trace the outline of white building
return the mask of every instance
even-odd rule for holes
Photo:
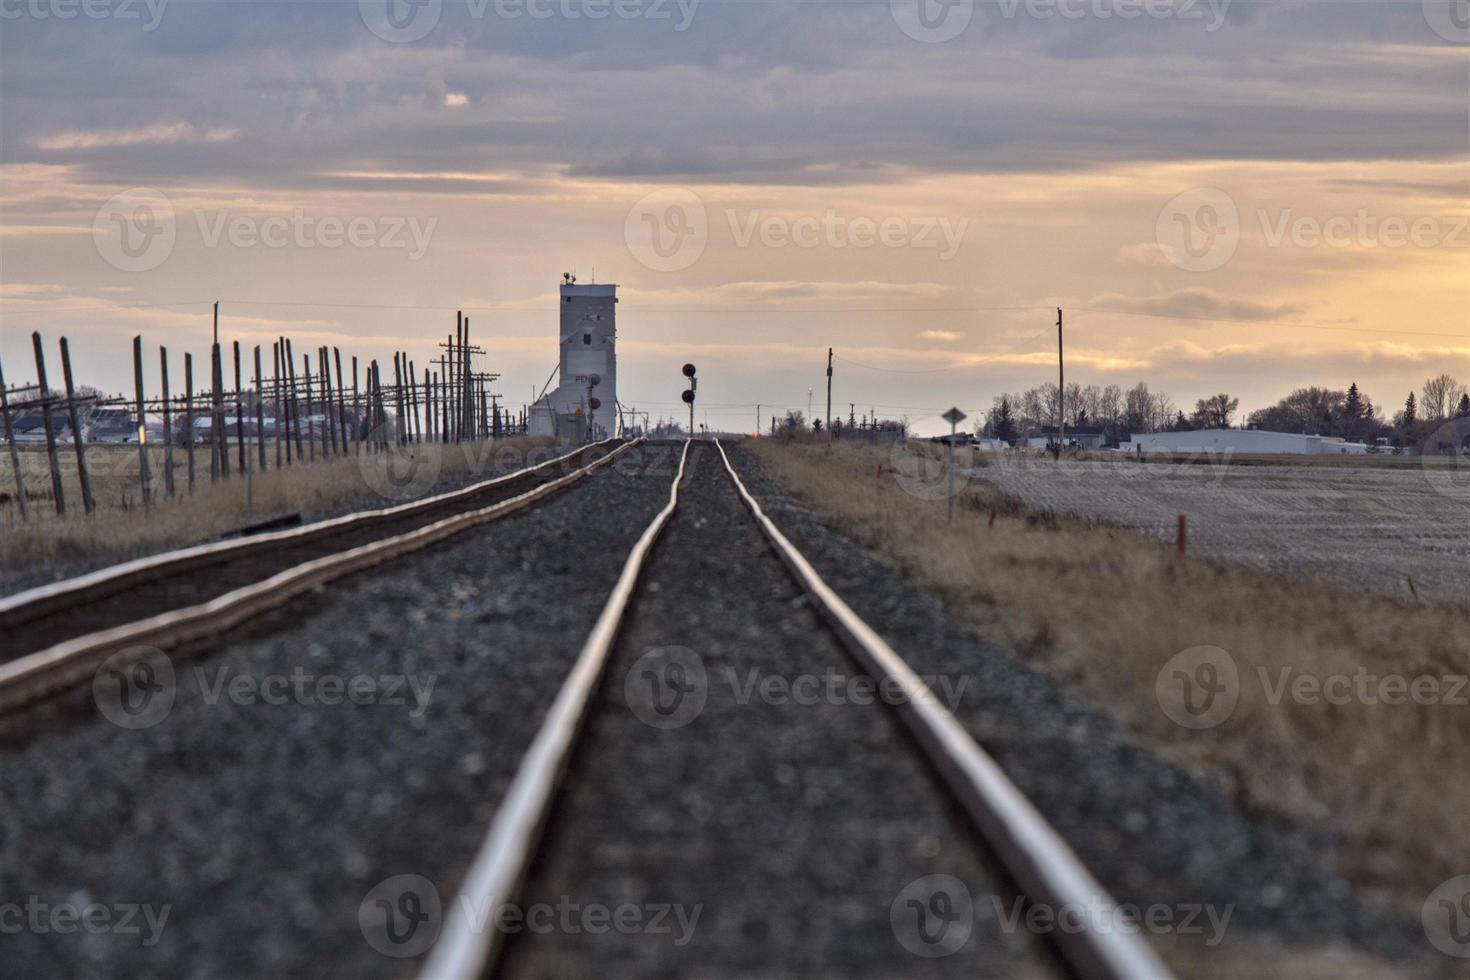
[[[577,439],[585,436],[584,420],[590,413],[593,423],[593,438],[614,436],[618,432],[617,419],[615,330],[616,284],[576,284],[575,277],[567,276],[560,287],[559,346],[560,364],[558,386],[530,407],[529,434]],[[595,399],[601,404],[589,413],[589,399]],[[598,379],[596,386],[590,386],[594,375]]]
[[[1319,455],[1324,454],[1356,455],[1368,453],[1367,444],[1348,442],[1338,437],[1274,432],[1261,430],[1207,429],[1203,430],[1143,434],[1135,435],[1131,441],[1120,444],[1120,451],[1128,453],[1144,453],[1283,454]]]

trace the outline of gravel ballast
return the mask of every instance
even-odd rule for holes
[[[511,977],[1056,976],[1054,962],[1038,938],[1000,924],[1017,899],[887,704],[864,699],[852,665],[763,538],[737,494],[713,445],[695,444],[678,509],[653,553],[594,703],[521,903],[524,908],[625,909],[627,930],[590,931],[577,917],[548,931],[515,933],[500,974]],[[925,920],[934,943],[919,938],[912,898],[927,876],[941,876],[949,909],[970,911],[944,934],[938,920]],[[648,928],[658,907],[674,908],[669,933]]]
[[[262,619],[224,642],[170,659],[178,683],[171,710],[151,727],[127,729],[107,719],[84,690],[4,719],[0,726],[0,901],[38,908],[39,923],[0,937],[4,974],[20,976],[380,976],[412,974],[418,961],[380,954],[358,917],[372,890],[394,875],[423,875],[448,903],[527,745],[639,534],[664,501],[674,472],[673,449],[646,446],[534,509],[462,534],[433,549],[350,578]],[[378,687],[371,702],[356,704],[314,683],[272,705],[298,668],[313,680],[370,677]],[[53,911],[107,908],[116,927],[98,933],[52,927]],[[165,918],[154,936],[146,911]]]

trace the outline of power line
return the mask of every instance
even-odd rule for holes
[[[755,308],[712,307],[664,308],[625,307],[622,312],[646,315],[867,315],[896,314],[915,315],[1053,311],[1055,306],[1018,306]],[[1278,319],[1180,314],[1073,306],[1065,308],[1080,313],[1189,322],[1226,323],[1369,334],[1383,336],[1412,336],[1463,340],[1470,339],[1470,333],[1352,327]],[[227,298],[221,302],[239,306],[292,307],[420,312],[452,312],[456,310],[475,312],[541,315],[544,311],[537,307],[497,305],[489,306],[449,306],[410,304],[351,303],[289,300],[280,301]],[[77,306],[46,309],[27,308],[23,315],[50,315],[70,313],[94,313],[108,309],[139,309],[210,305],[211,299],[146,303],[110,303],[105,306]],[[930,373],[926,371],[905,371],[857,365],[897,373]],[[949,370],[966,365],[952,367],[928,370]]]

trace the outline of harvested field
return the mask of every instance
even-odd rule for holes
[[[1328,466],[1296,461],[1239,465],[1232,461],[1140,464],[1132,461],[1054,461],[1048,457],[980,457],[962,475],[1033,507],[1138,530],[1159,541],[1174,542],[1178,514],[1188,517],[1188,543],[1191,553],[1279,574],[1310,577],[1344,588],[1400,598],[1470,603],[1470,471],[1397,459]]]

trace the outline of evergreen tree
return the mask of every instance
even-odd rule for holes
[[[1403,415],[1403,425],[1405,428],[1412,427],[1417,421],[1417,408],[1415,394],[1411,391],[1406,400]]]
[[[1365,416],[1365,402],[1355,382],[1352,382],[1347,392],[1342,411],[1341,422],[1339,434],[1345,438],[1352,440],[1357,439],[1363,428],[1362,422]]]
[[[1002,398],[1000,405],[993,414],[992,421],[994,437],[1009,444],[1014,442],[1016,435],[1016,425],[1008,399]]]
[[[1470,418],[1470,392],[1461,397],[1456,413],[1456,417],[1463,418]]]

